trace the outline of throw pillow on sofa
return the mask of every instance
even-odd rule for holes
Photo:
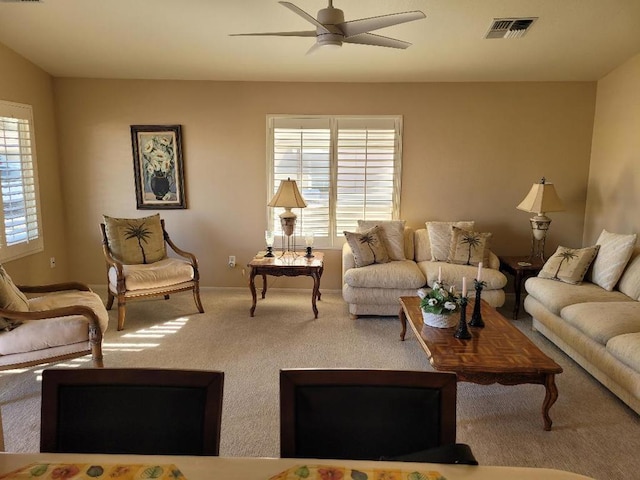
[[[571,284],[580,284],[589,267],[598,253],[599,245],[576,249],[559,246],[556,251],[545,263],[541,271],[539,272],[538,277],[556,280]]]
[[[461,229],[454,226],[452,229],[452,235],[449,254],[447,261],[451,263],[469,265],[478,265],[481,261],[485,265],[489,265],[489,244],[492,234],[490,233],[484,233]]]
[[[431,261],[447,261],[449,255],[452,235],[452,227],[457,227],[466,230],[473,230],[474,226],[474,221],[456,221],[454,222],[430,221],[426,223],[431,251]]]
[[[29,304],[26,296],[19,290],[1,264],[0,267],[0,308],[8,310],[23,312],[29,312]],[[0,317],[0,330],[10,331],[11,330],[22,323],[21,321]]]
[[[378,234],[384,244],[390,260],[405,260],[404,245],[404,238],[405,220],[399,220],[375,221],[373,220],[358,220],[358,231],[363,232],[377,226],[380,228]]]
[[[382,240],[380,234],[381,228],[377,225],[372,228],[361,233],[343,231],[344,234],[353,254],[356,267],[362,267],[376,263],[386,263],[390,261],[385,245]]]
[[[596,243],[600,247],[593,264],[591,275],[592,282],[598,285],[608,291],[612,291],[620,278],[633,252],[637,237],[637,234],[621,234],[611,233],[603,229]]]

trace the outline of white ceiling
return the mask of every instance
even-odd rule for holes
[[[312,30],[313,26],[274,0],[44,0],[40,3],[0,3],[0,42],[56,77],[175,79],[193,80],[386,82],[477,81],[552,81],[597,80],[640,51],[640,0],[367,0],[334,0],[334,7],[343,9],[346,20],[420,9],[427,15],[426,19],[378,30],[374,33],[414,43],[406,50],[346,44],[340,49],[305,55],[315,39],[287,37],[230,37],[230,33],[300,30]],[[483,39],[493,19],[501,17],[539,17],[525,37],[515,39]],[[298,6],[315,17],[318,10],[327,6],[326,0],[291,0]]]

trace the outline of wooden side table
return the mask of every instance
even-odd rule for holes
[[[545,263],[539,258],[529,259],[529,256],[499,256],[500,264],[500,270],[510,274],[514,277],[515,303],[513,314],[513,320],[518,318],[521,300],[521,294],[523,281],[527,278],[538,274]]]
[[[255,285],[255,279],[256,275],[261,275],[263,280],[262,299],[265,298],[267,290],[267,275],[276,276],[309,276],[313,278],[314,282],[312,294],[312,307],[314,314],[314,318],[318,318],[318,310],[316,304],[316,300],[320,300],[321,296],[320,289],[320,282],[324,267],[323,262],[323,253],[313,251],[313,257],[308,258],[303,254],[274,252],[275,257],[266,257],[262,255],[266,252],[260,252],[248,265],[251,269],[249,286],[252,296],[252,305],[250,309],[250,316],[254,316],[257,300],[257,295]]]

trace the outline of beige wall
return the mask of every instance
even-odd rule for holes
[[[44,252],[6,263],[7,270],[16,283],[41,284],[67,280],[67,247],[64,226],[64,210],[60,188],[60,168],[58,156],[57,137],[51,77],[46,73],[0,43],[0,99],[2,100],[32,105],[33,109],[40,190],[44,239]],[[57,267],[52,270],[49,265],[49,260],[52,256],[56,257]]]
[[[624,233],[640,233],[640,216],[637,209],[640,204],[640,88],[640,54],[631,59],[598,82],[596,108],[584,235],[584,245],[594,244],[603,228],[611,232]]]
[[[199,255],[204,286],[245,286],[242,267],[263,244],[267,198],[265,182],[265,114],[400,114],[404,116],[404,145],[401,216],[413,227],[420,227],[429,219],[474,219],[480,230],[495,233],[494,250],[500,254],[529,253],[528,214],[514,208],[542,175],[553,181],[568,210],[551,214],[554,221],[546,252],[551,253],[557,244],[579,245],[582,238],[596,86],[593,82],[542,83],[396,84],[340,84],[144,81],[72,79],[54,79],[67,223],[71,275],[96,284],[105,282],[98,226],[102,214],[117,216],[143,216],[151,211],[136,210],[129,125],[136,124],[182,124],[188,210],[161,210],[176,244]],[[323,288],[340,289],[340,251],[328,251]],[[309,287],[311,281],[278,278],[273,285]],[[232,270],[226,266],[228,254],[237,256],[239,266]]]

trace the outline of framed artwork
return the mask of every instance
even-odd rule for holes
[[[186,209],[181,140],[181,125],[131,125],[131,130],[137,209]]]

